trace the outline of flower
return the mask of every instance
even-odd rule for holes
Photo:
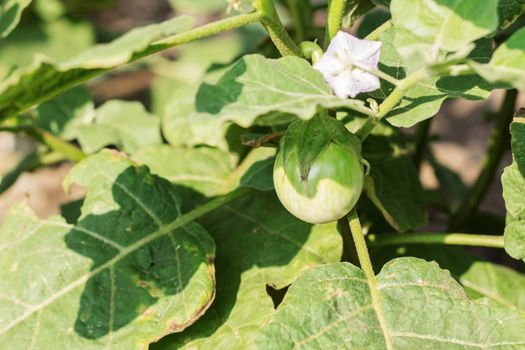
[[[340,31],[336,35],[331,42],[327,50],[318,60],[314,65],[315,69],[321,72],[325,80],[332,89],[335,95],[341,98],[355,97],[358,93],[373,91],[380,87],[379,77],[371,72],[378,70],[378,63],[380,54],[381,42],[375,41],[362,40],[344,32]]]

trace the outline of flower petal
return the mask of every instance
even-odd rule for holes
[[[376,75],[356,69],[352,73],[352,80],[354,81],[354,85],[357,86],[356,90],[359,90],[359,93],[372,91],[376,90],[380,88],[380,80]]]

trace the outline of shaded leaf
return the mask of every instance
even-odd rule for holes
[[[9,35],[16,26],[20,20],[21,15],[23,10],[31,3],[31,0],[3,0],[0,6],[0,38],[4,38]]]
[[[395,45],[403,60],[404,64],[410,72],[424,66],[443,61],[447,53],[460,51],[466,56],[471,49],[470,45],[475,41],[495,31],[498,25],[498,13],[497,8],[498,0],[486,0],[481,7],[478,0],[392,0],[390,8],[396,33],[395,38]]]
[[[371,290],[364,273],[356,267],[347,263],[333,264],[311,269],[298,278],[290,288],[285,299],[266,327],[258,334],[257,343],[261,349],[273,348],[286,349],[299,348],[336,348],[344,344],[349,348],[372,349],[420,349],[519,348],[525,344],[525,334],[521,331],[525,326],[525,318],[518,312],[487,303],[483,300],[471,301],[460,286],[447,271],[440,269],[438,265],[414,258],[398,258],[387,263],[377,277],[377,288],[374,292],[379,294],[379,300],[371,298]]]
[[[187,17],[180,17],[165,22],[132,30],[118,39],[108,44],[102,44],[94,47],[62,63],[56,63],[44,57],[40,57],[29,66],[15,72],[0,84],[0,120],[16,115],[35,105],[46,101],[64,91],[92,77],[127,63],[148,52],[150,45],[158,39],[184,31],[190,28],[193,21]]]
[[[204,218],[203,225],[212,233],[217,245],[217,296],[210,310],[194,325],[182,333],[168,337],[151,349],[252,349],[255,334],[274,312],[273,300],[266,292],[266,284],[276,289],[280,289],[292,283],[299,274],[310,267],[330,262],[338,261],[341,255],[341,240],[334,223],[330,224],[313,226],[296,219],[283,208],[273,192],[255,194],[221,209]]]
[[[499,27],[500,29],[504,29],[508,28],[512,24],[513,24],[515,20],[519,18],[521,14],[523,14],[525,10],[525,0],[499,0],[498,5]]]
[[[214,296],[213,240],[202,227],[194,223],[181,221],[180,199],[169,182],[151,175],[145,167],[138,167],[119,154],[104,151],[81,162],[71,171],[65,181],[66,188],[74,183],[87,187],[88,192],[77,224],[72,226],[59,216],[40,221],[25,205],[17,205],[7,217],[0,231],[0,279],[2,284],[0,300],[0,343],[7,349],[39,348],[44,349],[144,349],[151,342],[167,334],[182,330],[195,321],[209,305]]]
[[[94,103],[87,89],[83,87],[78,87],[67,91],[61,95],[49,101],[42,104],[37,107],[37,115],[35,121],[37,126],[63,139],[70,140],[77,138],[78,134],[78,127],[86,124],[90,124],[96,119]]]
[[[511,36],[508,40],[499,46],[494,53],[492,58],[488,64],[479,64],[475,62],[469,62],[470,66],[483,78],[490,82],[500,82],[509,83],[519,90],[525,91],[525,79],[522,78],[525,74],[525,28],[522,28]]]

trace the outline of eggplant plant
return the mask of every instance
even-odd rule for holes
[[[0,3],[0,131],[27,135],[39,146],[1,179],[0,193],[7,191],[21,173],[60,163],[74,164],[63,182],[64,192],[78,185],[86,190],[83,199],[65,205],[62,214],[40,219],[24,201],[12,206],[0,225],[0,349],[123,349],[525,349],[525,261],[525,113],[517,101],[525,89],[525,2],[521,0],[229,0],[169,1],[177,13],[186,11],[219,19],[196,27],[192,16],[182,15],[131,30],[112,41],[95,45],[87,23],[67,19],[68,6],[59,1],[6,0]],[[478,178],[468,187],[432,153],[431,123],[446,99],[486,100],[494,90],[505,91],[500,109],[491,115],[493,128]],[[142,70],[153,76],[148,100],[134,101],[91,97],[115,76]],[[506,216],[489,218],[480,207],[509,148],[513,157],[501,176]],[[34,48],[21,39],[28,33],[26,14],[39,18],[46,42]],[[422,161],[433,167],[440,191],[425,189],[419,178]]]

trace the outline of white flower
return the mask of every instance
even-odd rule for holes
[[[362,40],[344,32],[340,31],[336,35],[331,42],[327,50],[314,65],[315,69],[321,72],[325,80],[332,89],[335,95],[341,98],[355,97],[359,93],[372,91],[380,88],[380,82],[378,77],[369,71],[377,71],[379,58],[380,54],[381,42],[375,41]]]

